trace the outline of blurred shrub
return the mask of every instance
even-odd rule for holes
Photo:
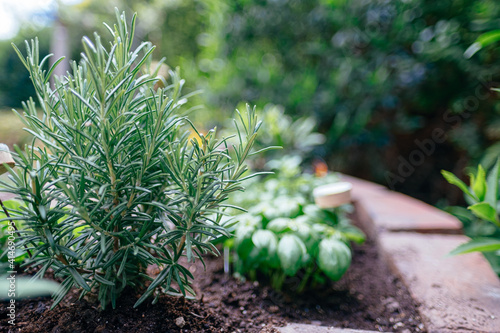
[[[479,157],[485,146],[497,137],[499,107],[487,89],[495,79],[491,74],[498,65],[494,60],[498,50],[493,47],[469,60],[463,57],[464,52],[480,33],[500,26],[498,18],[500,5],[494,1],[448,0],[438,2],[422,0],[393,1],[335,0],[241,0],[237,1],[219,1],[216,7],[223,19],[214,21],[204,39],[220,41],[207,44],[198,57],[199,68],[208,78],[205,83],[209,96],[208,105],[227,109],[242,99],[263,105],[269,101],[283,105],[288,113],[295,116],[313,115],[318,119],[320,130],[328,136],[326,149],[318,152],[331,158],[335,168],[386,183],[387,171],[396,172],[400,162],[398,156],[406,158],[416,147],[414,140],[429,138],[436,127],[446,131],[448,140],[437,148],[413,174],[397,184],[396,189],[417,194],[435,192],[434,197],[427,197],[428,202],[443,196],[436,187],[442,185],[439,168],[453,168],[456,161]]]
[[[259,146],[266,147],[276,145],[281,146],[283,150],[277,151],[279,156],[288,155],[297,155],[303,158],[315,148],[325,142],[325,136],[315,131],[316,124],[314,118],[310,117],[303,117],[295,120],[285,113],[284,107],[277,105],[269,104],[264,107],[263,113],[264,117],[263,133],[258,140]],[[267,159],[271,159],[273,156],[276,157],[276,150],[270,150],[274,153],[273,155],[267,154]]]
[[[109,20],[108,13],[116,6],[130,13],[135,11],[147,19],[137,27],[137,39],[151,39],[158,47],[158,57],[166,56],[169,64],[183,67],[187,90],[204,89],[203,99],[193,99],[194,103],[205,103],[211,112],[199,112],[196,120],[208,128],[225,118],[240,101],[249,101],[262,107],[271,101],[284,107],[286,114],[293,117],[314,116],[322,133],[328,137],[325,147],[316,147],[314,153],[327,157],[332,168],[387,184],[388,171],[397,175],[400,165],[418,146],[415,141],[429,139],[436,128],[445,130],[447,141],[439,144],[418,168],[395,184],[396,189],[433,202],[444,196],[453,204],[461,194],[449,190],[439,173],[442,168],[460,173],[470,160],[479,160],[485,148],[500,140],[500,105],[489,90],[498,80],[499,67],[497,45],[490,45],[470,59],[465,59],[463,54],[481,33],[500,28],[500,4],[492,0],[460,0],[456,1],[402,0],[395,1],[379,0],[196,0],[148,1],[116,0],[105,1],[87,0],[78,5],[59,9],[58,18],[68,28],[70,37],[88,34],[96,28],[103,28],[101,22]],[[0,64],[13,70],[9,73],[0,74],[0,82],[21,82],[0,87],[0,103],[11,106],[25,97],[16,97],[15,93],[32,94],[24,90],[18,70],[9,66],[0,46]],[[71,45],[73,59],[81,52],[78,45]]]
[[[257,149],[266,149],[253,160],[253,169],[258,170],[268,170],[269,166],[284,161],[294,160],[299,165],[305,166],[309,165],[309,159],[311,152],[321,146],[325,141],[325,135],[316,132],[316,123],[314,118],[305,116],[294,120],[290,115],[286,114],[283,106],[271,104],[266,104],[262,110],[263,120],[260,134],[256,139],[255,145]],[[231,125],[227,120],[224,128],[229,128]],[[238,109],[242,109],[245,107],[241,102]],[[224,130],[223,135],[230,136]],[[295,167],[295,162],[291,165]]]
[[[23,65],[19,63],[17,55],[12,50],[11,41],[0,41],[0,68],[2,69],[0,72],[0,111],[6,107],[16,107],[20,106],[22,101],[26,100],[31,96],[35,94],[35,89],[31,86],[31,82],[28,74],[26,74]],[[40,46],[42,54],[49,54],[49,37],[48,30],[43,30],[38,32],[41,37],[41,41]],[[33,37],[33,33],[32,29],[23,29],[13,41],[13,42],[21,44],[25,38]],[[5,138],[3,131],[0,131]]]

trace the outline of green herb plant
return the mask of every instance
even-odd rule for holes
[[[322,209],[315,205],[312,196],[312,191],[315,186],[338,180],[333,174],[322,177],[304,173],[300,169],[301,158],[288,156],[281,160],[273,160],[269,162],[277,172],[273,175],[269,175],[262,179],[256,180],[246,187],[250,189],[238,198],[237,204],[249,209],[248,212],[237,216],[235,239],[230,239],[227,243],[234,251],[234,269],[238,274],[255,279],[263,279],[269,281],[272,287],[278,290],[282,289],[287,277],[301,275],[301,282],[294,291],[301,292],[307,288],[325,284],[329,280],[339,280],[347,270],[351,263],[351,255],[350,241],[362,243],[366,237],[361,231],[352,225],[346,215],[349,207],[338,207],[332,210]]]
[[[442,174],[449,183],[458,186],[464,194],[468,207],[448,207],[447,211],[454,215],[463,223],[465,234],[473,239],[469,242],[461,245],[451,252],[451,254],[461,254],[473,252],[482,252],[490,263],[494,271],[500,276],[500,201],[499,182],[500,170],[499,161],[500,144],[497,142],[484,151],[482,161],[475,172],[469,173],[470,187],[452,173],[443,170]],[[464,53],[464,57],[468,59],[482,49],[500,41],[500,30],[494,30],[481,34],[468,48]],[[500,92],[499,88],[491,88],[492,91]],[[484,170],[491,169],[488,173]]]
[[[81,288],[81,296],[95,292],[103,309],[110,303],[114,309],[121,293],[128,286],[144,291],[135,306],[152,296],[155,303],[161,294],[194,296],[191,285],[193,277],[180,258],[187,257],[187,261],[203,260],[202,253],[218,251],[210,241],[228,233],[222,219],[228,206],[224,202],[232,192],[242,190],[241,180],[248,176],[245,160],[252,154],[252,146],[260,125],[254,109],[249,108],[235,120],[235,145],[226,139],[219,139],[215,128],[205,134],[199,133],[186,115],[190,110],[186,105],[188,96],[180,93],[184,82],[179,76],[179,71],[169,71],[169,79],[157,77],[157,70],[151,68],[151,56],[155,46],[145,41],[133,50],[136,16],[127,24],[125,16],[116,11],[117,23],[112,27],[106,25],[113,39],[107,47],[98,34],[93,41],[84,36],[81,62],[72,62],[72,72],[63,77],[53,77],[52,72],[61,59],[47,69],[48,56],[40,60],[37,40],[26,42],[26,56],[14,46],[22,62],[29,72],[36,91],[37,105],[32,98],[24,104],[22,119],[27,131],[33,135],[33,143],[22,150],[16,146],[14,157],[17,167],[9,170],[11,183],[3,182],[4,191],[14,193],[25,205],[12,211],[12,219],[24,222],[19,248],[26,244],[33,254],[27,265],[41,267],[35,277],[41,277],[50,267],[62,281],[61,288],[54,296],[54,308],[73,287]],[[155,279],[146,274],[147,266],[157,264],[161,271]],[[156,84],[160,80],[166,84],[160,89]]]
[[[475,252],[483,252],[492,265],[493,269],[500,275],[500,255],[498,254],[500,250],[500,196],[499,186],[500,166],[500,160],[497,161],[493,168],[488,173],[480,164],[475,173],[470,173],[470,186],[468,186],[452,173],[443,170],[442,174],[449,183],[455,185],[461,189],[465,196],[466,201],[469,205],[466,209],[462,207],[449,207],[448,211],[463,222],[466,234],[473,238],[468,242],[459,246],[450,253],[454,255]]]
[[[258,157],[265,158],[268,160],[281,158],[283,155],[298,156],[303,158],[310,157],[312,151],[325,142],[325,136],[315,131],[316,127],[316,121],[312,116],[295,119],[285,113],[284,107],[279,105],[267,104],[263,110],[263,128],[256,141],[256,145],[260,147],[280,147],[280,149],[272,149]]]

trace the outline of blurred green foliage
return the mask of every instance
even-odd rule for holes
[[[209,34],[221,38],[215,59],[199,59],[200,70],[210,77],[207,87],[209,105],[225,109],[242,99],[262,104],[272,101],[285,107],[287,113],[294,116],[313,115],[317,118],[320,130],[328,137],[326,148],[317,152],[329,158],[333,168],[386,183],[386,172],[398,170],[398,156],[407,157],[416,147],[413,139],[429,138],[433,129],[444,128],[449,139],[435,151],[413,175],[399,184],[396,188],[433,201],[446,194],[439,173],[439,168],[454,168],[457,160],[479,159],[484,148],[499,138],[498,105],[488,90],[496,79],[491,73],[498,73],[497,50],[494,46],[470,59],[464,59],[464,52],[480,33],[499,26],[500,5],[493,1],[427,1],[423,0],[401,1],[349,1],[307,0],[281,1],[243,0],[226,3],[224,21]],[[461,115],[468,111],[473,114],[448,123],[445,115]]]
[[[0,111],[6,107],[20,106],[22,101],[26,100],[31,96],[35,94],[35,89],[31,86],[31,82],[29,75],[25,74],[24,66],[18,60],[18,58],[11,46],[11,42],[13,42],[21,44],[27,36],[33,36],[34,31],[31,29],[22,29],[18,36],[12,41],[0,41],[0,72]],[[49,32],[47,29],[39,32],[41,37],[41,42],[40,46],[42,54],[49,54]],[[4,131],[1,130],[2,136],[9,138]]]
[[[76,58],[81,44],[76,36],[104,28],[100,23],[108,20],[115,6],[130,13],[136,11],[142,19],[138,23],[138,39],[149,39],[159,46],[155,58],[167,57],[167,62],[171,67],[182,66],[188,90],[202,89],[205,93],[192,101],[205,105],[207,111],[198,113],[195,120],[208,128],[225,118],[240,101],[250,102],[262,108],[270,102],[280,105],[293,120],[305,116],[315,117],[320,131],[327,136],[326,144],[310,153],[326,158],[331,168],[387,184],[387,172],[396,172],[400,163],[399,157],[406,158],[416,148],[415,139],[426,140],[436,128],[444,129],[447,137],[413,174],[397,184],[396,189],[434,203],[443,196],[454,204],[461,195],[449,190],[438,171],[445,168],[460,174],[465,166],[479,160],[486,149],[500,139],[500,105],[490,88],[498,86],[499,46],[490,44],[467,60],[463,53],[483,33],[500,28],[500,4],[493,0],[400,0],[396,1],[376,0],[195,0],[147,1],[115,0],[107,1],[87,0],[78,5],[59,8],[57,15],[70,33],[72,58]],[[16,106],[17,97],[12,93],[25,79],[14,68],[7,80],[20,83],[0,86],[0,97],[1,105]],[[12,56],[12,50],[4,51],[3,43],[0,47],[0,65],[6,67],[6,59]]]

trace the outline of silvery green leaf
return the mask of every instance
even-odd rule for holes
[[[342,277],[349,267],[351,263],[351,250],[345,243],[335,238],[331,237],[321,241],[319,245],[319,250],[317,260],[319,268],[331,279],[336,281]]]
[[[273,255],[276,251],[277,246],[278,242],[277,238],[274,233],[268,230],[264,230],[260,229],[262,230],[257,230],[252,236],[252,241],[255,246],[256,247],[260,249],[266,249],[268,254],[269,255]]]
[[[278,248],[278,255],[282,269],[287,275],[292,276],[301,268],[303,258],[306,254],[306,249],[305,245],[300,238],[294,235],[287,234],[279,241]]]
[[[267,224],[266,229],[270,230],[276,233],[281,233],[290,230],[289,226],[292,220],[289,218],[277,218],[272,220]]]
[[[309,222],[309,218],[306,216],[302,215],[292,220],[291,227],[295,232],[295,233],[302,241],[306,242],[311,238],[313,231]]]

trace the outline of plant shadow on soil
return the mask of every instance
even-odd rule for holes
[[[206,272],[200,262],[189,267],[196,279],[197,302],[163,295],[156,305],[146,301],[137,309],[132,308],[139,295],[133,290],[127,290],[119,301],[116,309],[99,310],[96,305],[84,300],[78,300],[76,290],[54,310],[49,310],[52,300],[46,298],[18,301],[16,312],[16,325],[11,327],[6,318],[7,314],[6,303],[2,304],[0,312],[0,332],[83,332],[261,332],[277,332],[273,327],[283,326],[288,322],[298,322],[311,324],[389,332],[425,332],[415,305],[403,283],[391,273],[384,261],[379,257],[376,245],[371,239],[361,245],[353,245],[353,264],[342,279],[318,290],[311,290],[299,295],[285,291],[280,293],[251,281],[240,281],[224,273],[222,258],[206,258]]]

